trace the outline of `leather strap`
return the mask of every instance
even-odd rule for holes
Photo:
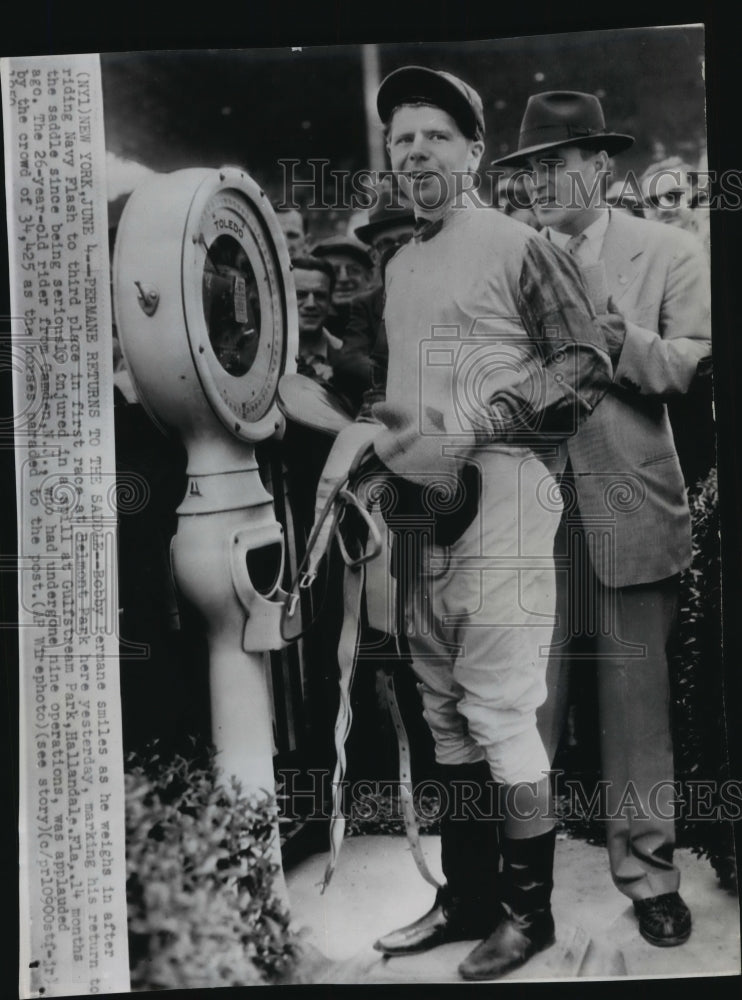
[[[347,567],[352,568],[376,558],[382,551],[380,531],[368,512],[350,488],[347,479],[337,482],[315,523],[303,558],[289,588],[283,608],[280,622],[282,639],[289,641],[303,636],[309,626],[302,631],[291,629],[289,621],[294,615],[300,604],[300,591],[311,587],[316,577],[317,568],[329,550],[333,540],[337,541],[343,559]],[[368,542],[365,550],[355,557],[347,550],[340,527],[349,507],[353,507],[361,516],[368,534]]]
[[[339,520],[336,514],[330,537],[337,535],[346,564],[344,572],[344,614],[338,650],[339,684],[339,706],[334,731],[336,758],[332,786],[332,810],[330,826],[330,855],[321,886],[321,893],[325,892],[331,881],[343,842],[346,824],[343,808],[344,777],[347,763],[345,746],[352,722],[351,691],[357,663],[357,651],[360,629],[361,607],[366,579],[365,564],[370,558],[378,557],[381,548],[376,527],[371,523],[372,530],[364,556],[356,561],[350,560],[343,544],[338,527]],[[385,674],[383,689],[386,704],[397,735],[400,773],[399,778],[400,798],[407,837],[413,857],[422,877],[438,890],[441,886],[429,870],[422,851],[412,792],[412,777],[410,743],[396,697],[393,674]],[[342,494],[339,489],[332,497],[332,506],[336,504]],[[323,518],[330,514],[331,507],[329,503],[323,514]],[[397,651],[401,660],[401,651],[397,640]],[[346,490],[342,490],[346,497],[353,496]]]
[[[343,810],[343,783],[346,767],[345,743],[352,723],[352,712],[350,694],[357,661],[356,654],[360,628],[360,615],[365,576],[365,567],[363,563],[355,566],[346,565],[344,573],[344,617],[338,650],[339,682],[339,706],[334,732],[336,763],[333,776],[332,809],[330,828],[330,858],[326,867],[321,889],[322,894],[327,889],[336,866],[344,835],[346,822]]]
[[[440,889],[441,885],[432,874],[427,865],[422,849],[412,793],[411,757],[409,740],[396,696],[393,673],[385,673],[383,688],[384,697],[397,735],[399,763],[399,779],[400,797],[407,838],[413,858],[422,877],[436,889]]]

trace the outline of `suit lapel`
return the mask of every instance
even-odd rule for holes
[[[600,256],[605,264],[607,282],[613,301],[617,304],[639,274],[644,247],[639,245],[637,228],[621,212],[611,212]]]

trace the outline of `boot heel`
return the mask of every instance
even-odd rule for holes
[[[552,946],[555,942],[555,930],[550,904],[552,885],[555,829],[546,834],[522,840],[505,840],[503,847],[503,900],[500,919],[493,933],[476,947],[459,966],[459,974],[467,981],[493,980],[523,965],[534,955]]]

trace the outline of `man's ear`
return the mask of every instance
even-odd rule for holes
[[[593,161],[596,171],[604,173],[607,175],[611,172],[611,167],[610,158],[605,150],[598,150],[593,157]]]
[[[484,150],[484,142],[481,140],[476,140],[471,143],[469,153],[468,169],[472,172],[474,172],[478,169]]]

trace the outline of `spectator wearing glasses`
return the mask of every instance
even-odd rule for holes
[[[663,161],[651,164],[640,177],[640,183],[645,209],[645,216],[652,220],[675,226],[698,235],[698,225],[695,215],[689,173],[690,167],[678,157],[671,157]]]
[[[350,315],[351,304],[356,297],[372,287],[374,276],[374,264],[366,246],[353,236],[334,236],[317,243],[312,250],[312,255],[326,260],[333,268],[335,275],[335,284],[332,299],[332,308],[326,324],[328,330],[340,339],[344,339]]]

